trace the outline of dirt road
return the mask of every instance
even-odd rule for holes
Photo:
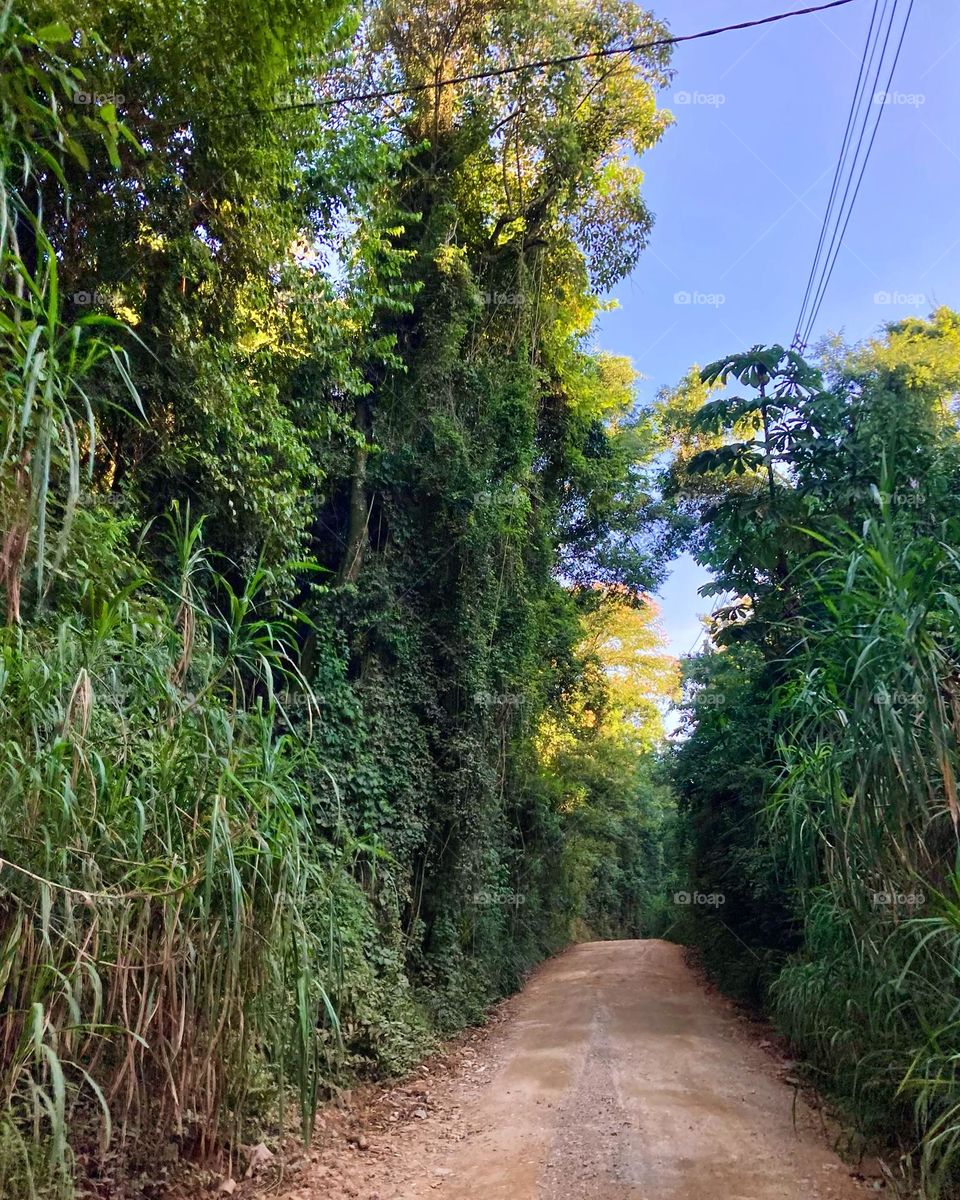
[[[389,1200],[732,1200],[846,1200],[877,1192],[851,1177],[850,1170],[830,1149],[814,1114],[800,1101],[794,1122],[795,1089],[729,1006],[705,990],[674,945],[656,940],[580,944],[541,968],[509,1006],[500,1027],[441,1084],[396,1089],[391,1105],[411,1096],[416,1118],[371,1132],[368,1145],[355,1152],[346,1194]],[[340,1189],[328,1186],[344,1179],[335,1173],[291,1195],[316,1200]]]

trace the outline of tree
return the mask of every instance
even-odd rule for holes
[[[715,363],[702,374],[706,381],[732,374],[753,385],[756,396],[709,401],[691,423],[731,440],[707,449],[691,464],[712,476],[717,493],[703,509],[711,527],[696,548],[721,585],[741,591],[736,613],[722,612],[716,647],[689,664],[686,737],[677,750],[675,775],[692,880],[734,898],[721,917],[696,913],[693,935],[728,984],[754,978],[787,1032],[831,1086],[854,1105],[865,1132],[919,1145],[918,1166],[930,1195],[946,1194],[957,1177],[959,1099],[951,1072],[956,1053],[957,859],[956,645],[958,445],[955,403],[958,340],[956,316],[940,309],[928,320],[891,324],[881,337],[851,349],[833,345],[825,360],[825,381],[777,346]],[[753,423],[753,437],[737,436],[733,423],[744,418]],[[758,481],[745,502],[735,481]]]

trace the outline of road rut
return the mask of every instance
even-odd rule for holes
[[[352,1194],[395,1200],[717,1200],[851,1200],[871,1193],[832,1151],[816,1119],[726,1002],[706,990],[674,944],[650,940],[583,943],[544,965],[508,1007],[507,1015],[481,1056],[448,1081],[428,1117],[384,1138],[381,1144],[392,1161]]]

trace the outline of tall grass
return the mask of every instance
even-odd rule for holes
[[[319,936],[305,925],[302,913],[330,888],[323,854],[312,851],[297,776],[305,750],[286,735],[277,736],[275,694],[288,671],[282,624],[260,616],[256,581],[240,596],[227,591],[223,614],[201,606],[198,590],[166,593],[142,583],[102,601],[90,617],[0,632],[0,767],[5,795],[0,811],[0,980],[4,999],[0,1025],[0,1123],[7,1143],[20,1143],[20,1161],[0,1166],[28,1183],[35,1155],[26,1138],[38,1143],[67,1186],[70,1116],[93,1105],[102,1113],[101,1136],[172,1132],[201,1150],[238,1131],[258,1076],[272,1076],[272,1095],[282,1096],[283,1071],[292,1066],[307,1123],[317,1094],[317,1028],[336,1019],[312,968],[325,962]],[[195,584],[200,570],[194,531],[184,527],[176,539]]]
[[[285,1072],[293,1072],[306,1127],[318,1089],[318,1027],[336,1025],[332,1004],[315,976],[326,943],[302,920],[307,901],[329,894],[330,854],[312,847],[297,779],[307,749],[282,730],[281,689],[304,684],[292,664],[293,625],[263,601],[271,581],[260,571],[238,592],[208,569],[197,525],[176,514],[169,531],[172,587],[136,567],[135,547],[124,545],[125,570],[97,573],[110,541],[123,541],[124,529],[114,516],[85,517],[85,538],[77,535],[83,459],[93,465],[96,400],[87,391],[94,366],[109,361],[137,400],[123,354],[108,338],[120,323],[97,313],[65,320],[55,252],[44,230],[43,196],[57,195],[67,212],[65,160],[83,164],[98,141],[116,164],[118,138],[126,135],[109,106],[80,117],[70,103],[83,81],[61,52],[73,34],[59,22],[33,32],[7,3],[0,8],[0,488],[0,578],[8,618],[0,639],[0,1193],[53,1196],[70,1191],[72,1147],[91,1128],[101,1142],[171,1132],[200,1151],[238,1134],[245,1114],[267,1094],[283,1103]],[[29,625],[22,625],[21,588],[35,599]]]
[[[924,1196],[939,1197],[960,1182],[960,921],[957,820],[958,735],[960,724],[960,561],[954,551],[958,529],[944,527],[939,538],[921,538],[896,519],[879,493],[877,513],[859,530],[820,539],[823,549],[808,566],[815,581],[797,675],[784,692],[783,782],[772,804],[771,818],[788,849],[805,914],[805,950],[782,974],[775,988],[781,1019],[835,1090],[853,1097],[868,1126],[880,1131],[899,1121],[908,1139],[908,1156],[919,1168]]]
[[[0,5],[0,365],[0,503],[3,525],[0,547],[0,584],[5,592],[7,621],[20,620],[22,576],[30,563],[38,605],[64,557],[79,497],[84,463],[92,477],[96,440],[95,406],[85,382],[96,364],[109,359],[136,407],[140,404],[124,352],[109,336],[125,327],[105,313],[90,313],[65,321],[56,252],[45,230],[44,194],[57,191],[63,212],[69,213],[69,197],[63,166],[70,159],[87,166],[87,151],[77,136],[105,143],[112,161],[117,161],[117,137],[133,140],[108,107],[91,116],[65,118],[83,84],[82,77],[57,50],[73,36],[61,22],[33,31],[7,2]]]

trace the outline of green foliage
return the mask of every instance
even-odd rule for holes
[[[284,1123],[293,1099],[306,1137],[318,1099],[350,1078],[406,1070],[445,1033],[475,1019],[577,931],[618,937],[652,927],[672,806],[659,764],[660,705],[676,686],[645,596],[661,574],[669,523],[654,497],[652,415],[635,411],[630,364],[591,349],[598,294],[632,267],[650,231],[634,156],[655,143],[669,122],[654,100],[668,76],[666,50],[622,56],[616,72],[578,52],[651,37],[662,28],[633,3],[376,7],[359,18],[335,0],[286,6],[177,0],[36,0],[0,21],[0,255],[3,457],[0,467],[0,579],[9,618],[0,635],[0,1047],[0,1187],[12,1197],[69,1194],[78,1162],[133,1161],[144,1138],[170,1137],[195,1158]],[[500,66],[516,57],[568,56],[558,68],[400,96],[388,106],[327,105],[336,91],[416,85],[456,67]]]
[[[698,888],[726,893],[721,913],[698,913],[689,934],[706,947],[706,958],[728,986],[756,977],[756,997],[769,1004],[823,1086],[851,1108],[867,1135],[900,1151],[903,1170],[929,1198],[953,1195],[960,1180],[960,1097],[956,1078],[960,945],[957,940],[958,799],[957,792],[958,565],[956,375],[958,341],[956,315],[940,310],[927,321],[891,325],[883,339],[827,358],[827,386],[805,365],[776,347],[708,367],[705,380],[748,374],[758,398],[707,403],[693,423],[726,439],[696,465],[720,477],[744,444],[755,457],[744,472],[757,483],[745,508],[743,489],[714,484],[701,556],[733,599],[718,612],[713,649],[689,665],[689,724],[675,764],[691,878]],[[763,434],[746,443],[734,426],[750,420]],[[743,519],[750,504],[761,519],[750,526]]]
[[[138,401],[123,355],[104,335],[120,325],[105,315],[84,315],[72,321],[63,320],[57,252],[44,230],[38,193],[45,175],[63,188],[68,163],[87,164],[87,154],[76,139],[78,120],[68,109],[84,78],[55,48],[69,40],[69,31],[59,23],[45,25],[34,34],[7,4],[0,13],[0,60],[4,67],[0,96],[0,336],[0,418],[4,445],[0,462],[0,490],[6,518],[0,565],[0,578],[7,595],[7,620],[19,620],[21,584],[32,534],[35,594],[39,602],[46,592],[48,563],[54,573],[64,557],[79,493],[84,443],[92,472],[94,447],[94,408],[86,389],[86,379],[100,361],[109,359],[134,402]],[[81,122],[84,132],[99,137],[115,160],[118,127],[115,115],[101,111]],[[48,537],[52,511],[60,511],[60,528],[52,549]],[[50,491],[55,478],[61,486]]]
[[[22,629],[7,626],[0,648],[0,741],[6,800],[2,810],[4,1041],[3,1085],[10,1131],[27,1118],[48,1135],[51,1160],[64,1173],[69,1165],[67,1114],[85,1094],[108,1114],[119,1101],[125,1121],[184,1134],[185,1112],[194,1113],[187,1135],[205,1142],[238,1129],[248,1102],[252,1059],[265,1057],[278,1069],[295,1062],[305,1116],[316,1088],[311,1046],[301,1046],[276,1015],[303,1007],[297,1018],[314,1026],[325,1002],[301,910],[328,870],[297,811],[304,806],[296,776],[303,750],[276,731],[276,693],[290,676],[288,624],[262,608],[263,576],[237,595],[221,580],[221,612],[202,605],[203,565],[195,526],[175,530],[181,583],[176,590],[137,578],[137,563],[128,559],[126,587],[92,604],[90,613]]]
[[[763,651],[748,642],[736,642],[718,653],[706,652],[686,664],[684,687],[685,716],[674,768],[683,840],[677,848],[689,879],[678,888],[724,897],[722,910],[705,917],[676,912],[672,935],[697,944],[708,968],[730,992],[751,1003],[762,1002],[788,951],[796,945],[796,916],[764,826],[764,803],[777,778],[771,763],[776,732],[772,709],[775,672],[765,663]]]
[[[825,880],[828,886],[814,893],[808,936],[814,962],[791,966],[777,986],[795,1036],[810,1046],[832,1083],[854,1094],[877,1126],[892,1109],[903,1119],[915,1113],[926,1187],[932,1196],[955,1177],[960,1096],[954,1085],[958,981],[955,909],[957,850],[955,695],[958,593],[957,558],[948,544],[902,535],[882,498],[879,512],[860,532],[826,546],[818,563],[818,587],[827,614],[813,626],[798,665],[801,671],[783,698],[792,739],[781,750],[786,772],[770,815],[782,834],[794,875],[801,880]],[[822,1002],[809,1011],[797,1000],[812,975],[827,983]],[[944,528],[951,544],[957,535],[952,522]],[[851,960],[860,964],[857,981],[851,980]]]

